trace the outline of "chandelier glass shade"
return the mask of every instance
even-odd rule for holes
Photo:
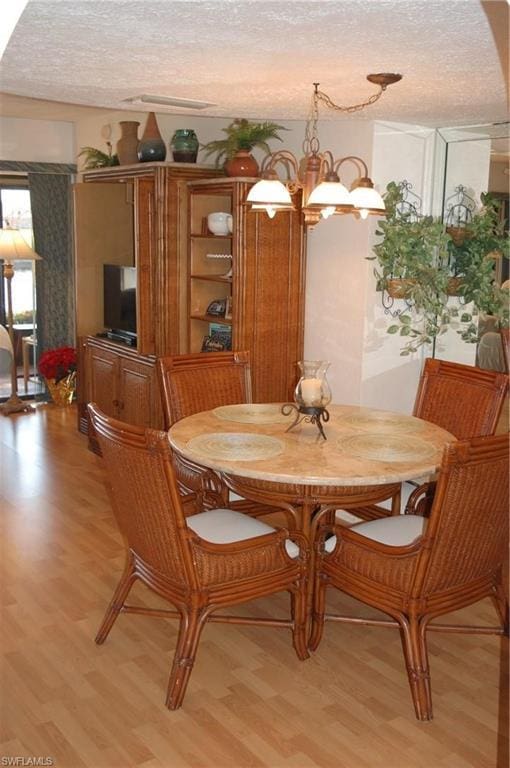
[[[380,215],[385,213],[384,201],[369,177],[367,165],[361,157],[348,156],[335,160],[329,149],[321,153],[317,129],[319,101],[323,101],[328,107],[344,112],[355,112],[375,102],[382,94],[388,85],[401,79],[400,75],[385,73],[366,76],[370,81],[379,85],[380,91],[361,104],[345,107],[334,104],[329,97],[318,89],[319,84],[315,82],[310,115],[306,125],[303,157],[299,162],[294,154],[285,149],[266,155],[261,165],[261,180],[252,187],[246,199],[252,210],[265,210],[272,219],[279,210],[293,209],[292,195],[302,190],[302,209],[306,224],[314,225],[321,219],[336,214],[352,213],[365,219],[370,213]],[[357,175],[349,190],[340,180],[340,167],[347,163],[354,165]],[[285,175],[283,181],[279,178],[277,168]]]

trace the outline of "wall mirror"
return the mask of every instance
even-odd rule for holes
[[[465,203],[479,209],[481,205],[480,194],[489,192],[502,201],[501,214],[507,233],[509,226],[509,208],[510,122],[493,124],[442,128],[437,129],[437,152],[435,196],[434,207],[437,214],[442,215],[445,222],[452,211],[452,205],[466,193]],[[480,353],[484,354],[483,345],[464,343],[458,334],[450,330],[445,336],[437,339],[433,356],[473,365],[487,363],[484,367],[495,367],[499,365],[499,339],[497,334],[487,338],[485,344],[492,339],[495,348],[486,360],[480,360]],[[495,260],[495,279],[501,284],[509,279],[509,259]],[[495,330],[480,313],[478,330],[484,334],[485,322],[491,333]]]

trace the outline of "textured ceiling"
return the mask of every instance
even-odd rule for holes
[[[364,79],[369,72],[401,72],[405,79],[389,88],[378,103],[361,113],[359,117],[433,125],[486,123],[508,119],[502,68],[487,16],[479,0],[218,0],[206,2],[190,0],[30,0],[9,42],[1,63],[0,88],[5,94],[112,109],[141,110],[140,105],[128,106],[123,99],[146,93],[211,101],[218,105],[193,114],[213,116],[241,116],[263,119],[306,119],[314,80],[336,103],[351,104],[365,99],[376,89]],[[321,119],[340,119],[344,116],[321,107]],[[157,111],[187,115],[187,110],[157,106]]]

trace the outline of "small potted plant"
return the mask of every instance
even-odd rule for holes
[[[216,166],[224,165],[225,171],[228,176],[257,176],[259,170],[257,161],[251,154],[252,148],[259,147],[270,153],[270,148],[267,142],[271,139],[283,140],[278,134],[278,130],[285,130],[284,127],[273,122],[265,122],[259,123],[251,122],[246,119],[236,119],[222,131],[226,134],[226,138],[209,142],[201,147],[205,150],[205,157],[216,155]]]
[[[96,148],[88,146],[82,148],[78,156],[84,158],[83,170],[92,170],[98,168],[115,166],[119,165],[119,160],[117,154],[112,154],[112,146],[110,142],[107,142],[108,150],[108,154]]]
[[[71,403],[74,395],[76,380],[76,370],[77,362],[76,349],[72,347],[59,347],[61,348],[51,349],[46,351],[41,355],[38,366],[40,372],[45,379],[46,385],[53,401],[57,405],[66,405]]]

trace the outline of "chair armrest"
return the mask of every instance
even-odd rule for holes
[[[404,514],[413,514],[428,517],[431,510],[436,488],[436,481],[431,481],[418,486],[411,494],[408,499],[404,512]]]
[[[416,539],[410,544],[399,546],[384,544],[357,533],[353,529],[336,526],[334,532],[337,538],[335,548],[329,553],[322,551],[317,554],[316,569],[342,581],[356,589],[362,585],[367,587],[375,583],[382,585],[394,595],[402,594],[403,585],[413,585],[421,559],[421,554],[425,545],[426,535]]]
[[[196,493],[192,492],[182,493],[181,491],[181,501],[183,509],[185,516],[190,516],[199,513],[203,511],[203,505],[199,504],[199,499]]]
[[[205,586],[218,586],[248,579],[264,577],[270,582],[276,577],[280,578],[287,573],[294,578],[306,576],[308,568],[308,553],[306,549],[300,549],[297,557],[292,558],[287,552],[286,543],[291,537],[284,528],[273,532],[249,539],[224,544],[211,542],[201,538],[189,529],[188,534],[193,559],[196,565],[200,582]]]
[[[187,536],[193,548],[212,555],[232,555],[241,554],[248,555],[269,547],[281,550],[287,562],[294,560],[288,555],[285,545],[286,540],[292,540],[299,548],[299,561],[304,562],[308,560],[309,552],[307,539],[303,535],[293,531],[289,532],[286,528],[279,528],[273,532],[229,543],[216,543],[202,538],[192,530],[188,528]]]

